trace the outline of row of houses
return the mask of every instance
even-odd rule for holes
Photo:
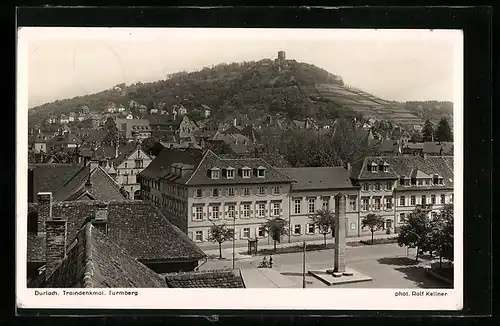
[[[209,229],[213,222],[227,224],[234,229],[238,242],[251,238],[263,238],[268,237],[261,225],[268,219],[278,217],[289,220],[288,237],[307,238],[318,237],[317,227],[311,224],[309,217],[321,208],[334,210],[334,195],[342,193],[347,196],[347,215],[346,236],[362,236],[370,232],[362,227],[362,220],[368,213],[377,213],[383,217],[384,225],[379,232],[389,229],[394,233],[404,222],[405,216],[419,205],[432,205],[430,214],[436,214],[445,204],[453,202],[453,158],[445,156],[424,157],[410,156],[380,156],[368,157],[350,166],[318,168],[275,168],[261,158],[230,158],[194,148],[174,149],[165,148],[138,176],[142,198],[153,203],[177,226],[196,242],[202,244],[207,242]]]

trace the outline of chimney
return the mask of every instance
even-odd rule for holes
[[[233,120],[233,126],[237,126],[237,119],[236,116]]]
[[[99,204],[96,209],[94,218],[92,220],[92,225],[98,229],[98,230],[104,234],[107,234],[108,228],[108,205],[106,204]]]
[[[347,170],[351,170],[351,164],[348,162],[347,161],[344,165],[345,169]]]
[[[40,192],[37,194],[38,210],[38,221],[37,225],[39,233],[40,232],[45,232],[45,221],[52,219],[52,193],[50,192]]]
[[[115,157],[116,159],[119,155],[119,149],[117,143],[115,146]]]
[[[427,157],[427,153],[423,152],[422,155],[422,156],[425,160]]]
[[[65,257],[66,255],[67,227],[67,220],[60,217],[55,217],[45,221],[46,235],[46,259],[45,276],[47,280]]]
[[[85,156],[84,155],[83,166],[87,166],[88,162],[88,158],[89,157]]]
[[[99,165],[99,161],[95,160],[90,160],[89,166],[90,168],[90,172],[91,172],[96,169]]]

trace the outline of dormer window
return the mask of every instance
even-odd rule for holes
[[[216,168],[212,168],[211,171],[211,179],[219,179],[220,177],[220,169]]]
[[[265,168],[261,166],[257,169],[257,176],[260,178],[264,178],[265,176]]]
[[[250,178],[251,170],[249,167],[243,167],[242,170],[242,177],[245,178]]]
[[[374,162],[372,162],[371,165],[368,166],[368,170],[374,173],[378,172],[377,171],[377,167],[378,165]]]
[[[388,170],[389,164],[386,162],[385,161],[382,165],[382,171],[384,172],[388,172]]]
[[[227,179],[233,179],[234,177],[234,168],[230,167],[228,167],[226,171],[226,175]]]

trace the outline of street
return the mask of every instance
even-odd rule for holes
[[[427,276],[419,264],[416,264],[413,252],[407,258],[407,249],[396,244],[353,247],[346,247],[346,260],[347,266],[373,278],[371,282],[356,283],[334,286],[341,288],[443,288],[443,284]],[[302,264],[303,252],[273,256],[273,268],[289,278],[298,286],[302,284]],[[306,252],[306,270],[325,270],[333,267],[333,250]],[[231,268],[233,262],[229,259],[213,259],[201,266],[201,270],[212,269]],[[257,267],[263,256],[254,257],[235,260],[235,268],[245,269]],[[326,287],[326,285],[311,276],[306,275],[307,287]]]

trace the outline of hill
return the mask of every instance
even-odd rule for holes
[[[122,84],[98,93],[48,103],[29,109],[30,123],[37,124],[52,115],[57,116],[71,112],[78,112],[82,106],[86,105],[94,112],[103,112],[110,102],[127,107],[130,99],[151,109],[160,102],[168,108],[181,103],[188,111],[196,112],[202,103],[211,107],[213,117],[222,118],[231,113],[236,112],[247,114],[249,118],[281,112],[294,119],[312,117],[319,120],[351,115],[370,117],[380,120],[389,120],[397,124],[409,124],[422,123],[422,118],[415,112],[406,108],[404,104],[386,101],[353,87],[345,85],[342,78],[313,65],[281,58],[275,60],[267,59],[249,62],[225,64],[221,64],[190,73],[180,72],[168,75],[166,79],[151,83],[139,83],[129,86]]]

